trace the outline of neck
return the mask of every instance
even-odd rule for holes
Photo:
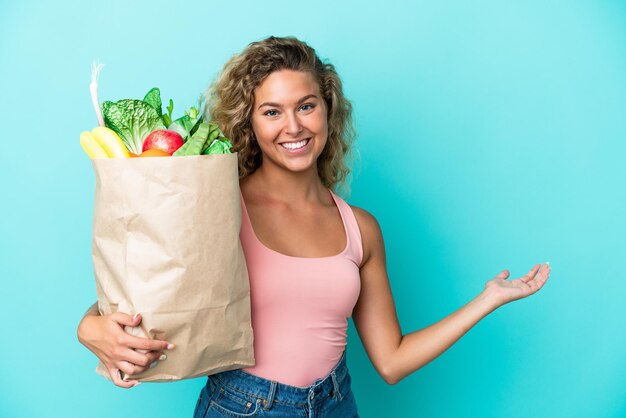
[[[290,172],[269,164],[262,164],[251,176],[255,177],[256,182],[259,191],[275,200],[287,203],[302,202],[320,201],[327,192],[327,188],[321,182],[316,165],[309,170],[301,172]]]

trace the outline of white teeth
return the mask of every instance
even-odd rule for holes
[[[298,149],[303,147],[308,143],[309,139],[305,139],[296,143],[287,143],[279,144],[282,146],[287,149],[293,150]]]

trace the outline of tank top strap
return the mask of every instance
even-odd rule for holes
[[[360,266],[363,258],[363,250],[362,239],[359,227],[356,218],[352,209],[346,201],[329,189],[336,203],[342,217],[348,237],[348,251],[345,253],[355,262],[357,266]]]
[[[240,189],[241,216],[240,237],[242,242],[254,248],[258,251],[261,246],[260,242],[257,242],[256,236],[254,232],[250,221],[249,216],[243,195]]]

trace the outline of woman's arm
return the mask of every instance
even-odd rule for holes
[[[461,338],[464,334],[489,313],[506,303],[533,294],[542,287],[549,275],[550,267],[537,265],[525,277],[507,282],[508,271],[504,271],[486,284],[484,290],[474,299],[450,315],[430,326],[403,336],[400,329],[386,269],[385,249],[381,231],[377,221],[370,213],[358,208],[353,208],[361,231],[364,250],[364,258],[361,267],[361,294],[353,312],[353,320],[369,357],[375,368],[387,383],[394,384],[436,358]]]
[[[98,302],[97,301],[89,307],[85,314],[85,316],[91,315],[95,315],[96,316],[100,315],[98,306]]]
[[[137,327],[141,322],[141,314],[131,316],[120,312],[101,316],[96,303],[89,308],[80,322],[77,331],[78,340],[99,358],[107,369],[115,385],[125,388],[130,388],[140,384],[137,380],[123,381],[119,374],[120,370],[129,375],[138,374],[148,369],[150,365],[161,359],[165,359],[161,350],[175,348],[165,341],[136,337],[124,332],[124,326]],[[146,353],[139,353],[137,349],[146,350]]]

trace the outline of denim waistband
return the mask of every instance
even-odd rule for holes
[[[324,378],[320,378],[310,385],[305,387],[293,386],[262,378],[251,374],[239,369],[221,372],[207,377],[212,381],[248,395],[262,400],[264,409],[270,409],[273,402],[299,406],[306,405],[310,406],[325,399],[329,396],[341,399],[345,393],[341,392],[340,387],[349,375],[346,362],[346,351],[344,350],[341,358],[332,370]]]

